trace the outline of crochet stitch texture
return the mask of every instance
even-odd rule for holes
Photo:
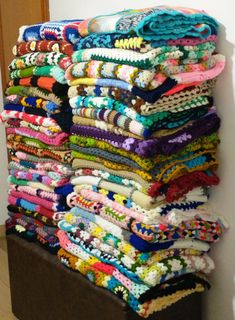
[[[210,287],[207,277],[215,266],[209,255],[210,247],[219,240],[227,227],[225,219],[212,209],[208,202],[211,187],[219,184],[217,150],[220,142],[218,132],[220,121],[212,94],[217,78],[225,67],[225,57],[216,51],[219,23],[204,11],[164,5],[151,8],[127,10],[84,20],[69,20],[46,22],[20,28],[18,40],[12,50],[14,57],[9,66],[9,82],[5,92],[4,109],[0,116],[0,121],[6,125],[7,145],[9,156],[9,184],[6,231],[40,245],[52,254],[56,254],[64,266],[82,274],[95,285],[106,289],[126,302],[134,312],[144,318],[169,306],[191,294],[202,292]]]

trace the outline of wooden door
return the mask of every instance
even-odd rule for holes
[[[8,66],[11,61],[13,57],[12,53],[12,49],[17,40],[18,36],[18,30],[20,26],[25,25],[29,25],[37,23],[44,22],[49,20],[49,9],[48,0],[0,0],[0,64],[1,68],[2,84],[3,90],[5,89],[8,82]]]

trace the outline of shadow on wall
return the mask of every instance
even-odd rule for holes
[[[8,175],[7,168],[7,160],[6,145],[5,141],[6,141],[5,133],[5,129],[0,123],[0,165],[1,163],[0,172],[0,225],[4,225],[5,224],[5,220],[8,218],[7,213],[7,191],[8,187],[7,180]]]
[[[232,243],[234,243],[235,225],[235,158],[235,99],[234,95],[235,87],[234,78],[235,67],[233,63],[233,59],[235,52],[235,44],[226,40],[226,28],[221,24],[219,38],[218,51],[226,56],[226,67],[224,71],[220,76],[217,82],[214,95],[215,99],[215,104],[222,122],[220,132],[221,145],[219,147],[219,155],[220,165],[218,174],[221,179],[221,184],[211,191],[212,196],[210,201],[216,212],[225,216],[230,228],[228,229],[220,243],[214,246],[212,250],[212,257],[215,261],[216,271],[211,277],[212,290],[207,293],[204,300],[203,319],[208,319],[210,315],[214,314],[214,320],[231,320],[235,319],[235,250],[231,251]],[[221,281],[223,281],[223,285],[221,288]],[[214,304],[208,302],[213,300]],[[216,308],[216,314],[213,313]],[[226,309],[226,314],[223,313]]]
[[[4,126],[0,124],[0,225],[4,225],[6,218],[7,220],[7,208],[6,210],[7,204],[7,175],[8,177],[7,166],[8,161],[7,158],[6,145],[5,126]],[[3,90],[1,80],[1,69],[0,72],[0,112],[2,111],[3,99]]]

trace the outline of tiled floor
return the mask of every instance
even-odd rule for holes
[[[8,271],[7,250],[7,246],[5,238],[0,238],[0,319],[3,320],[14,320],[16,319],[12,313],[11,310],[11,300],[10,296],[9,279]]]

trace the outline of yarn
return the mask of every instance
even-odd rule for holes
[[[154,312],[160,311],[189,295],[209,288],[207,277],[214,268],[214,263],[208,254],[212,245],[220,239],[228,226],[224,218],[209,206],[210,187],[220,183],[216,171],[219,164],[216,152],[220,142],[218,132],[220,121],[213,99],[213,90],[217,78],[225,67],[225,57],[216,51],[218,22],[203,11],[173,6],[159,6],[154,8],[132,9],[83,20],[66,20],[41,23],[20,28],[18,41],[13,48],[14,57],[9,66],[10,81],[5,92],[4,109],[0,116],[0,120],[6,125],[7,145],[9,160],[8,218],[6,222],[6,233],[16,235],[41,246],[52,254],[56,254],[63,265],[82,274],[96,285],[104,288],[122,299],[140,316],[146,318]]]

